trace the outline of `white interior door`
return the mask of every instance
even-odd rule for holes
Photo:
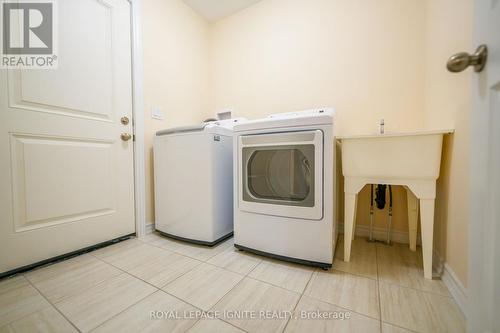
[[[473,332],[500,332],[500,326],[500,218],[500,33],[500,0],[495,0],[475,1],[475,22],[476,36],[475,41],[477,45],[486,44],[489,50],[488,59],[485,69],[474,77],[473,88],[474,108],[471,113],[472,137],[471,147],[472,155],[471,179],[472,183],[472,201],[470,223],[470,283],[468,299],[468,331]]]
[[[133,185],[133,141],[121,141],[121,133],[132,133],[132,121],[127,125],[121,124],[120,118],[125,116],[132,120],[130,15],[130,3],[125,0],[58,0],[59,65],[57,70],[0,70],[0,274],[27,265],[135,232]]]

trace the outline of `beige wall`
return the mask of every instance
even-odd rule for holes
[[[208,90],[209,28],[208,23],[180,0],[147,0],[141,2],[143,31],[144,65],[146,167],[147,172],[146,183],[147,188],[146,195],[146,217],[148,222],[154,221],[153,171],[152,146],[154,134],[157,130],[169,127],[196,123],[201,122],[207,114]],[[166,118],[162,121],[151,119],[151,112],[153,105],[161,108]]]
[[[425,126],[432,128],[454,128],[456,132],[445,140],[441,174],[438,184],[435,229],[435,247],[440,256],[444,259],[464,285],[467,287],[469,211],[469,174],[470,152],[469,144],[470,134],[469,116],[471,108],[471,77],[472,73],[470,69],[459,74],[453,74],[447,71],[445,67],[447,58],[454,53],[462,51],[470,51],[474,48],[472,44],[473,24],[473,0],[427,0],[426,19],[426,73],[425,86],[426,90],[425,109]]]
[[[425,2],[419,1],[384,0],[370,1],[314,0],[265,0],[213,25],[211,33],[211,45],[210,106],[212,110],[232,109],[238,115],[250,118],[264,117],[270,113],[291,111],[314,107],[331,106],[336,108],[336,134],[372,133],[377,131],[380,118],[385,118],[386,131],[415,130],[423,125],[424,93],[424,59],[422,55],[425,44]],[[407,231],[406,198],[403,188],[395,187],[394,228]],[[369,224],[369,189],[365,188],[361,193],[358,211],[358,224]],[[385,227],[387,211],[375,211],[376,226]]]
[[[151,142],[155,129],[196,122],[221,110],[232,109],[238,117],[257,118],[272,113],[324,106],[333,106],[337,109],[336,128],[338,134],[370,133],[377,131],[379,119],[384,117],[387,131],[415,130],[421,128],[456,128],[455,136],[445,139],[442,173],[438,185],[438,200],[435,236],[436,249],[466,285],[467,271],[468,187],[469,129],[468,122],[470,73],[450,74],[443,68],[447,57],[454,52],[471,49],[472,21],[472,0],[373,0],[357,1],[327,0],[265,0],[210,26],[179,0],[144,0],[144,27],[147,152],[148,174],[148,220],[153,221]],[[398,186],[394,190],[394,222],[396,230],[407,230],[406,199],[404,190]],[[368,224],[369,192],[366,187],[359,196],[358,224]],[[166,121],[150,120],[151,105],[160,105],[166,114]],[[385,227],[386,211],[376,211],[376,225]],[[459,25],[460,34],[454,30]]]
[[[424,65],[422,51],[424,44],[424,3],[420,1],[382,0],[351,1],[335,0],[265,0],[215,24],[212,29],[211,78],[211,110],[231,108],[239,115],[252,118],[264,116],[270,113],[298,110],[312,107],[333,106],[337,109],[337,133],[364,133],[377,131],[379,120],[385,117],[387,130],[414,129],[422,124]]]

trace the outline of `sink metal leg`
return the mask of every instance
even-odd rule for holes
[[[354,228],[356,216],[357,204],[357,194],[349,193],[345,193],[345,208],[344,212],[345,216],[344,223],[344,261],[349,263],[350,259],[351,245],[354,233]]]
[[[374,215],[374,211],[373,207],[374,206],[370,207],[370,223],[369,236],[368,241],[371,242],[375,242],[374,238],[373,237],[373,226],[374,220],[373,222]]]
[[[432,265],[433,243],[433,223],[434,217],[435,199],[420,199],[421,219],[422,246],[424,273],[425,278],[432,279]]]
[[[386,243],[387,245],[391,245],[391,237],[392,219],[393,215],[392,208],[391,206],[389,209],[388,223],[387,230],[387,234]]]
[[[370,187],[370,213],[370,223],[369,236],[368,240],[369,242],[373,242],[375,241],[373,237],[373,226],[374,220],[373,222],[374,217],[374,213],[373,196],[373,184],[371,184]]]
[[[411,251],[416,251],[417,238],[418,224],[418,217],[419,209],[418,200],[411,190],[407,188],[406,190],[407,194],[408,219],[409,225],[409,242]]]
[[[387,234],[386,243],[387,245],[391,245],[391,230],[392,226],[393,208],[392,188],[392,186],[390,185],[388,185],[389,195],[389,206],[388,217]]]

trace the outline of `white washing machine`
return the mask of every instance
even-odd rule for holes
[[[335,176],[335,150],[333,132],[333,110],[326,108],[297,112],[272,115],[267,118],[245,122],[234,127],[234,240],[236,248],[284,260],[325,268],[332,267],[337,231],[334,221],[335,211],[334,188]]]
[[[232,130],[234,125],[238,123],[243,119],[231,119],[211,122],[189,127],[180,127],[163,130],[156,133],[154,145],[155,203],[155,229],[166,236],[203,245],[212,246],[232,235],[233,231],[233,134]]]

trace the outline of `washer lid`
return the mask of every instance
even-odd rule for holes
[[[333,117],[335,113],[332,108],[322,108],[316,109],[302,111],[277,114],[272,114],[265,118],[245,122],[234,126],[234,131],[237,132],[253,130],[294,127],[312,125],[328,125],[333,123]]]
[[[176,127],[168,129],[161,130],[156,132],[156,136],[160,136],[178,133],[198,132],[203,131],[205,127],[209,123],[202,123],[202,124],[187,126]]]
[[[184,134],[202,132],[213,134],[228,135],[232,135],[233,127],[238,124],[246,121],[246,118],[234,118],[232,119],[213,121],[208,122],[195,125],[177,127],[161,130],[156,132],[156,136],[162,136],[176,134]]]
[[[212,122],[208,122],[206,127],[203,129],[208,133],[224,135],[232,135],[233,133],[233,128],[237,125],[246,121],[246,119],[244,118],[233,118],[231,119],[214,121]]]

